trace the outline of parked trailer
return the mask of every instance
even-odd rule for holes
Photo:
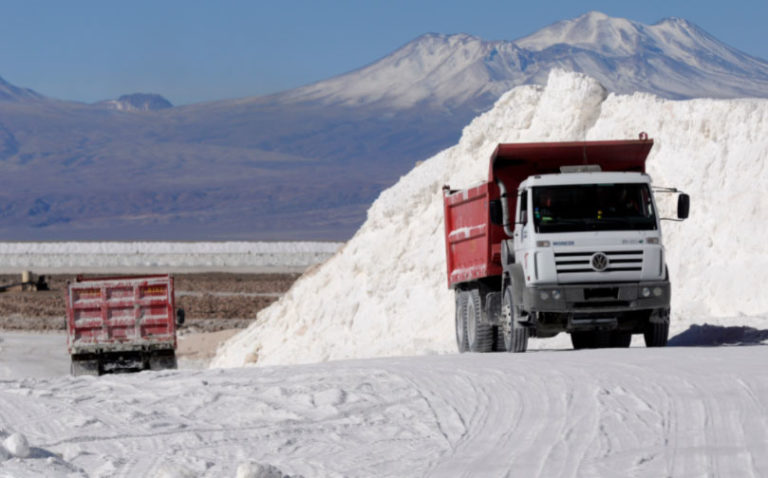
[[[574,348],[611,346],[628,347],[633,334],[643,334],[648,346],[664,346],[667,341],[669,324],[670,286],[662,245],[660,222],[649,175],[645,174],[645,162],[654,142],[642,133],[639,140],[548,143],[499,144],[490,159],[488,182],[460,191],[444,186],[445,243],[448,286],[456,291],[456,337],[459,351],[485,352],[505,349],[512,352],[525,352],[529,336],[550,337],[562,332],[570,333]],[[687,218],[690,198],[673,188],[656,188],[657,192],[678,193],[678,221]]]
[[[168,369],[177,367],[175,351],[177,345],[176,326],[184,322],[184,312],[180,309],[175,313],[174,281],[171,275],[146,275],[142,276],[129,276],[85,278],[80,276],[68,285],[67,302],[67,329],[68,349],[71,356],[71,374],[76,375],[88,374],[95,375],[112,372]]]

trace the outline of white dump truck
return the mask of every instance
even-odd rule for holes
[[[499,144],[490,159],[488,182],[460,191],[444,186],[445,230],[448,285],[456,292],[456,337],[459,351],[486,352],[496,350],[525,352],[529,337],[551,337],[561,332],[569,333],[574,348],[629,347],[632,334],[643,334],[647,346],[665,346],[668,338],[671,290],[662,241],[661,219],[653,192],[678,194],[677,217],[670,220],[682,220],[688,217],[689,197],[673,188],[653,188],[644,164],[654,142],[642,133],[640,140],[550,143]]]

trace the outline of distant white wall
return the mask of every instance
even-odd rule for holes
[[[0,244],[0,273],[15,273],[26,269],[41,273],[61,272],[66,273],[107,271],[112,272],[124,272],[149,270],[176,271],[236,271],[247,272],[294,271],[299,272],[313,265],[323,262],[337,251],[343,244],[332,242],[6,242]]]

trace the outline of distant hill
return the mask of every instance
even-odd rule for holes
[[[30,89],[22,88],[17,87],[9,83],[2,78],[0,78],[0,101],[5,102],[18,102],[23,101],[43,99],[43,96],[36,92]]]
[[[522,84],[542,84],[552,68],[575,70],[597,78],[608,90],[624,94],[640,90],[668,98],[768,96],[768,62],[732,49],[686,20],[671,18],[649,25],[594,12],[558,23],[516,41],[487,41],[468,35],[425,34],[372,64],[328,80],[273,95],[173,107],[159,95],[131,95],[93,105],[51,99],[0,79],[0,238],[29,240],[64,239],[347,239],[363,221],[367,207],[378,194],[419,161],[456,142],[463,127],[480,112],[488,109],[503,92]]]
[[[126,95],[121,96],[116,100],[105,100],[96,104],[110,109],[114,109],[124,111],[153,111],[171,108],[173,107],[172,103],[160,95],[155,94],[137,93]]]

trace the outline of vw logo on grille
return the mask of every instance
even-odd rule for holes
[[[590,263],[593,269],[598,272],[601,272],[606,270],[609,264],[609,260],[605,253],[600,252],[596,252],[598,253],[593,254],[590,260]]]

